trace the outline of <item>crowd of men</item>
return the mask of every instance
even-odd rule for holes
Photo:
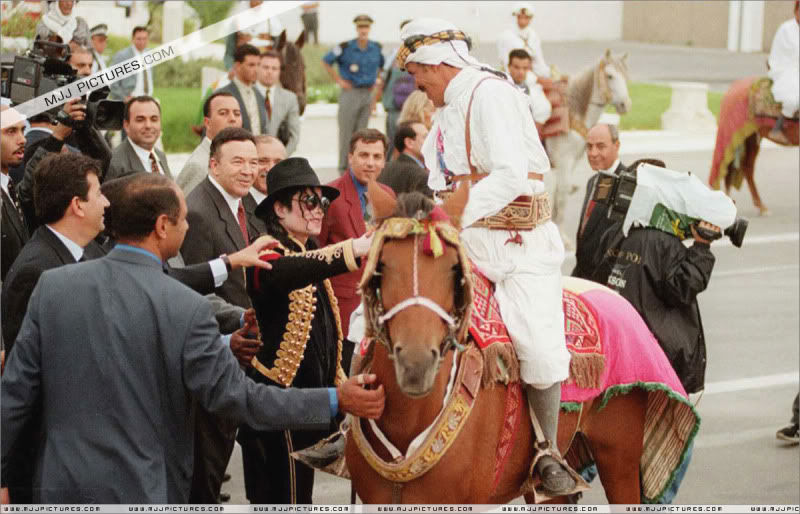
[[[281,55],[243,42],[234,46],[231,82],[204,99],[202,139],[181,170],[170,170],[166,156],[156,145],[162,133],[162,113],[148,70],[115,83],[111,94],[125,102],[122,142],[110,150],[98,130],[85,125],[86,107],[74,99],[62,108],[74,124],[56,123],[46,117],[30,118],[28,132],[15,109],[2,106],[2,330],[5,364],[2,380],[2,487],[12,503],[217,503],[235,440],[242,445],[247,499],[254,503],[312,503],[313,470],[289,455],[333,432],[344,413],[378,419],[385,404],[382,387],[365,388],[375,376],[349,372],[357,335],[349,333],[351,316],[361,302],[357,291],[375,217],[366,190],[373,181],[391,195],[417,192],[434,199],[465,181],[476,183],[464,212],[462,237],[470,259],[491,279],[517,354],[532,416],[538,418],[545,440],[556,441],[561,381],[567,378],[569,359],[564,340],[560,277],[565,247],[548,214],[543,178],[550,165],[536,129],[551,113],[535,75],[547,73],[539,42],[530,28],[531,6],[516,7],[517,24],[502,39],[507,76],[473,59],[462,31],[446,21],[426,18],[403,23],[401,50],[386,64],[379,45],[368,39],[371,17],[356,16],[357,38],[334,47],[324,58],[327,70],[342,89],[339,112],[341,177],[323,186],[306,159],[292,156],[299,138],[297,97],[279,86]],[[578,226],[575,275],[615,289],[637,309],[669,358],[687,393],[703,390],[706,360],[705,341],[696,298],[707,287],[714,264],[710,243],[693,228],[693,246],[655,229],[635,226],[626,237],[603,205],[592,201],[596,175],[587,184]],[[43,27],[70,42],[69,63],[82,77],[104,66],[105,25],[90,28],[70,17],[72,1],[59,1]],[[388,135],[365,126],[380,92],[405,100],[402,84],[409,78],[439,110],[430,124],[424,118],[401,122]],[[601,124],[589,129],[586,148],[590,168],[606,173],[636,172],[639,162],[627,167],[619,160],[620,138],[614,126]],[[580,484],[574,472],[556,452],[539,460],[536,468],[549,495],[569,494]],[[497,230],[489,218],[515,202],[535,212],[533,223]],[[137,26],[130,45],[111,59],[120,62],[146,49],[149,31]],[[472,116],[472,137],[463,115]],[[720,231],[704,222],[699,228]],[[313,5],[303,15],[317,15]]]

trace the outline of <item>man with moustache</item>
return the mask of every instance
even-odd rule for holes
[[[176,181],[187,196],[208,176],[209,157],[211,142],[220,131],[227,127],[242,127],[242,114],[240,106],[236,99],[230,92],[218,91],[208,97],[205,101],[203,107],[205,135],[202,141],[189,156]]]
[[[268,195],[267,180],[267,174],[276,164],[287,158],[287,152],[282,142],[273,136],[265,135],[259,135],[255,139],[258,156],[258,173],[250,192],[251,195],[259,205]]]
[[[233,95],[239,104],[242,118],[242,127],[255,135],[266,134],[269,120],[264,97],[255,87],[258,76],[258,68],[260,60],[260,53],[257,48],[249,44],[244,44],[237,48],[234,55],[233,77],[230,83],[218,89],[217,92],[227,92]]]
[[[551,219],[550,203],[544,185],[544,175],[551,167],[532,121],[527,97],[503,74],[470,56],[466,34],[448,21],[422,17],[406,25],[401,34],[402,46],[397,55],[398,64],[414,76],[417,85],[439,109],[422,150],[430,175],[428,186],[445,196],[465,182],[470,186],[469,199],[463,214],[461,238],[470,259],[495,285],[494,292],[520,363],[520,376],[524,386],[532,419],[538,422],[537,436],[550,443],[541,445],[531,470],[532,479],[541,478],[541,493],[550,497],[572,494],[588,487],[559,454],[556,445],[562,381],[568,378],[570,355],[566,348],[562,302],[561,269],[565,252],[559,231]]]
[[[154,146],[161,134],[161,109],[156,99],[149,96],[137,96],[126,102],[124,114],[123,127],[129,137],[113,150],[111,161],[104,180],[109,180],[135,173],[148,173],[163,174],[169,178],[173,178],[167,163],[166,155]]]
[[[23,162],[25,150],[24,121],[18,112],[3,104],[0,108],[0,118],[5,126],[0,131],[0,187],[2,191],[2,217],[0,221],[0,281],[5,281],[8,271],[23,247],[29,241],[29,234],[18,198],[16,185],[9,176],[10,167],[19,165]]]
[[[209,175],[187,197],[189,228],[180,251],[188,265],[204,262],[245,248],[251,239],[266,231],[265,224],[254,216],[256,204],[249,192],[257,174],[258,156],[252,133],[242,128],[229,127],[219,131],[210,144]],[[195,457],[190,503],[217,503],[224,474],[233,449],[237,426],[200,408],[197,418],[195,441]],[[217,291],[218,295],[229,303],[246,309],[251,307],[243,273],[233,273]],[[258,348],[242,348],[249,353]]]

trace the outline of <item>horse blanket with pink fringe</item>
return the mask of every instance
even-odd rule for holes
[[[562,410],[579,410],[583,402],[600,398],[599,408],[604,407],[610,398],[618,394],[626,394],[635,387],[649,392],[642,458],[640,464],[642,484],[642,502],[657,503],[673,481],[699,428],[700,419],[665,354],[641,317],[629,302],[608,288],[591,282],[570,277],[563,277],[565,297],[570,296],[580,303],[587,325],[598,328],[592,345],[602,349],[604,363],[595,387],[581,387],[571,378],[562,384]],[[582,469],[591,463],[591,456],[587,449],[574,444],[565,457],[577,469]]]

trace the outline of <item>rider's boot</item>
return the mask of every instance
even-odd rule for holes
[[[561,394],[561,384],[558,382],[547,388],[538,389],[526,383],[526,390],[531,417],[535,416],[541,427],[544,437],[558,459],[548,455],[542,456],[536,464],[535,470],[540,476],[544,490],[549,496],[560,496],[571,493],[576,486],[576,482],[567,469],[565,464],[558,453],[557,444],[557,433]]]
[[[783,130],[783,126],[785,122],[785,118],[783,114],[781,114],[778,119],[776,123],[769,133],[768,138],[773,141],[782,144],[787,145],[791,145],[791,143],[786,135]]]

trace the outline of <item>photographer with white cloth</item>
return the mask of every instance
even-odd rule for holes
[[[800,105],[800,84],[798,80],[800,55],[800,2],[796,1],[794,5],[794,19],[786,20],[778,29],[773,40],[768,61],[769,69],[768,76],[773,80],[772,91],[775,100],[782,104],[781,115],[769,135],[770,139],[787,145],[792,144],[783,132],[784,118],[794,118]]]
[[[564,249],[557,227],[548,219],[532,229],[496,230],[469,226],[484,218],[496,214],[521,195],[534,196],[545,192],[541,174],[534,180],[529,179],[529,172],[548,173],[550,165],[537,133],[526,96],[508,80],[469,56],[464,34],[448,21],[427,18],[411,21],[402,31],[403,46],[398,53],[398,65],[415,77],[418,88],[426,93],[438,109],[422,151],[430,173],[428,186],[435,191],[456,189],[458,176],[470,175],[465,138],[465,125],[470,96],[474,94],[470,116],[471,160],[484,179],[472,185],[462,219],[462,241],[471,260],[496,285],[495,296],[518,356],[531,410],[542,426],[545,438],[555,447],[560,399],[560,382],[568,377],[570,356],[565,345],[561,281],[561,265],[564,259]],[[552,496],[573,493],[576,483],[563,462],[544,454],[534,468],[542,478],[545,492]]]

